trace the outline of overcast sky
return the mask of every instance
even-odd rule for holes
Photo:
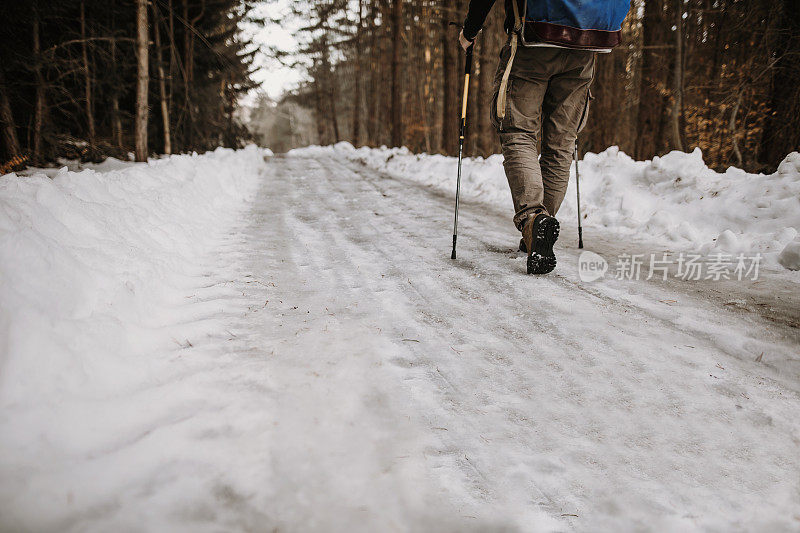
[[[273,98],[277,98],[286,90],[294,87],[301,78],[300,74],[295,70],[283,67],[276,61],[270,57],[269,46],[276,46],[285,50],[292,50],[296,48],[296,42],[293,36],[293,31],[298,25],[298,21],[292,19],[289,15],[288,0],[275,0],[258,4],[253,15],[269,19],[275,18],[282,20],[280,25],[268,24],[266,28],[246,28],[245,33],[253,38],[254,43],[261,47],[262,51],[255,57],[255,64],[260,68],[254,75],[254,80],[262,84],[262,90]]]

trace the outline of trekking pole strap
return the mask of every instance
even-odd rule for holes
[[[505,119],[507,103],[507,86],[518,45],[518,35],[522,28],[522,21],[519,12],[519,8],[516,0],[512,0],[515,24],[510,39],[510,55],[504,71],[498,94],[497,103],[497,116],[500,120]]]

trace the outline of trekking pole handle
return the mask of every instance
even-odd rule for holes
[[[473,57],[474,39],[466,50],[465,75],[469,75],[472,69]],[[450,20],[449,25],[459,27],[463,32],[463,26],[460,24]]]
[[[462,100],[462,110],[460,124],[460,131],[459,136],[461,141],[463,142],[466,130],[466,118],[468,103],[468,95],[471,71],[473,60],[473,54],[474,44],[472,44],[466,49],[465,64],[465,73]]]

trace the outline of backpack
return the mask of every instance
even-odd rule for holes
[[[523,16],[519,17],[518,8],[515,1],[515,18],[520,18],[522,23],[520,34],[523,46],[543,42],[573,48],[612,48],[621,42],[621,26],[630,8],[630,0],[525,0]]]

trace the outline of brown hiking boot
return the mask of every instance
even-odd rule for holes
[[[520,248],[528,252],[527,269],[527,274],[545,274],[551,272],[556,266],[556,258],[553,250],[553,246],[558,238],[560,229],[559,222],[553,217],[542,213],[528,219],[523,227]]]

